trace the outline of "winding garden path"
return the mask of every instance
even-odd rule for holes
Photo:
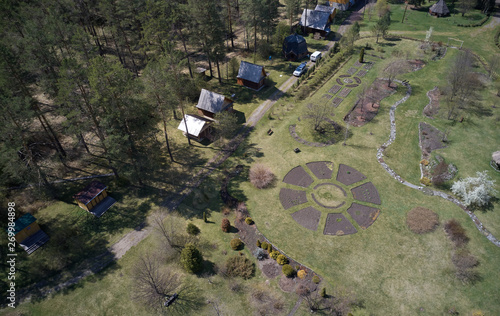
[[[406,101],[410,97],[412,90],[410,83],[405,83],[399,80],[393,80],[407,87],[406,93],[404,97],[393,104],[390,109],[390,137],[382,146],[378,148],[376,156],[378,161],[385,170],[395,179],[401,183],[411,188],[419,190],[425,193],[425,194],[439,196],[455,204],[464,210],[472,220],[480,232],[487,237],[488,240],[498,247],[500,247],[500,241],[487,230],[475,214],[467,208],[464,204],[454,197],[446,193],[410,183],[397,174],[394,170],[387,165],[384,160],[384,150],[396,140],[396,129],[395,112],[398,106]]]

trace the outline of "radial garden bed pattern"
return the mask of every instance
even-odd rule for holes
[[[282,182],[303,187],[305,189],[297,189],[281,188],[280,195],[280,202],[285,210],[292,208],[291,216],[298,224],[309,230],[316,232],[324,212],[327,216],[323,234],[339,236],[353,234],[358,231],[353,223],[357,224],[363,230],[372,225],[381,211],[377,208],[353,202],[346,211],[344,207],[348,195],[346,187],[366,179],[365,175],[350,166],[340,164],[334,177],[334,163],[325,161],[306,163],[306,167],[298,166],[290,170],[284,178]],[[351,189],[353,198],[361,202],[377,204],[381,204],[377,189],[371,182],[367,182]],[[296,207],[309,201],[306,195],[310,194],[313,202],[318,206]],[[338,209],[338,213],[326,213],[333,208]],[[313,177],[305,170],[309,169]],[[325,180],[333,181],[316,183]]]

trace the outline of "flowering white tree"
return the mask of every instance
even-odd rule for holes
[[[466,206],[473,205],[482,206],[488,204],[491,197],[491,195],[497,194],[499,192],[494,188],[495,184],[495,180],[491,180],[486,171],[481,172],[476,172],[477,177],[470,177],[454,182],[451,188],[452,192],[457,195],[461,197],[463,201]]]

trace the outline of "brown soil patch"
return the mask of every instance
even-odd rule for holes
[[[332,162],[320,161],[318,162],[311,162],[306,164],[306,165],[313,173],[318,179],[331,179],[333,171],[334,166]]]
[[[292,218],[300,225],[307,229],[311,230],[316,231],[318,226],[321,215],[321,212],[316,209],[313,207],[308,207],[291,214]]]
[[[372,207],[370,207],[355,203],[352,204],[347,211],[349,214],[356,222],[360,227],[360,228],[365,229],[373,224],[378,217],[380,210]]]
[[[306,193],[305,191],[295,190],[286,188],[282,188],[279,195],[280,201],[285,210],[297,205],[303,204],[307,202],[307,198]]]
[[[277,262],[270,258],[269,258],[259,262],[259,266],[264,274],[267,278],[274,278],[278,276],[282,273],[282,269],[280,265]]]
[[[394,81],[389,88],[387,80],[376,79],[370,86],[367,90],[364,98],[359,100],[358,101],[348,114],[344,117],[344,121],[349,119],[351,125],[358,127],[362,126],[373,119],[378,112],[379,105],[382,99],[386,98],[392,94],[396,91],[396,86]]]
[[[437,86],[431,90],[427,92],[427,95],[429,99],[429,102],[425,107],[423,111],[424,116],[428,117],[429,118],[434,119],[434,116],[438,114],[439,110],[439,102],[440,94],[441,94],[439,89]]]
[[[295,282],[295,278],[289,278],[283,275],[280,280],[279,283],[279,285],[282,291],[290,293],[295,292],[295,290],[297,283]]]
[[[424,122],[420,122],[419,126],[420,132],[419,138],[420,146],[422,150],[423,157],[427,159],[432,151],[438,149],[444,148],[446,147],[442,141],[445,134],[433,126]]]
[[[297,166],[289,171],[285,177],[284,176],[283,182],[286,183],[306,188],[311,185],[314,181],[310,175],[306,172],[302,166]]]
[[[323,234],[328,235],[335,235],[339,236],[353,234],[357,232],[356,228],[352,225],[350,221],[342,214],[338,213],[328,213],[325,228]]]
[[[375,204],[380,205],[381,203],[380,197],[378,192],[374,185],[370,182],[366,183],[352,189],[351,190],[352,194],[355,199],[363,202],[367,202]]]
[[[419,234],[430,232],[434,231],[439,224],[438,214],[429,209],[421,207],[416,207],[408,212],[407,217],[407,224],[409,229],[413,232]]]
[[[340,164],[339,167],[336,180],[347,186],[351,185],[352,184],[363,180],[366,179],[366,176],[352,167],[342,164]]]

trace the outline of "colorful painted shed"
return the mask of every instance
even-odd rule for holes
[[[16,240],[25,251],[30,254],[39,248],[49,240],[49,236],[44,232],[40,228],[36,221],[36,219],[32,214],[27,213],[15,221],[14,232],[14,236]]]
[[[86,187],[80,192],[74,195],[73,197],[81,208],[91,213],[97,217],[101,216],[117,201],[108,195],[106,190],[107,186],[102,183],[98,181],[93,181]]]

